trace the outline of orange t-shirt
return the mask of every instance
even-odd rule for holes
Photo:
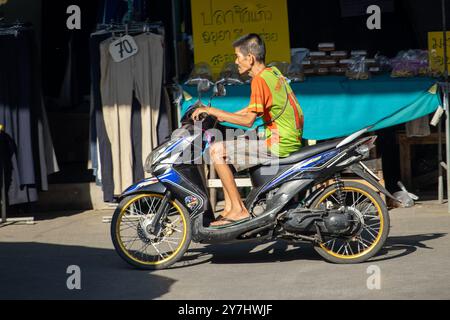
[[[300,149],[302,145],[302,139],[304,119],[302,110],[295,95],[290,86],[279,70],[275,67],[265,69],[259,74],[252,78],[250,103],[248,107],[248,112],[254,112],[263,117],[265,123],[270,122],[273,118],[279,117],[266,127],[266,141],[270,151],[274,154],[280,157],[286,157]],[[282,111],[286,105],[285,112]]]

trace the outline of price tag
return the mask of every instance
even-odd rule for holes
[[[125,60],[129,58],[138,53],[138,47],[135,41],[132,36],[126,35],[111,43],[109,49],[110,53],[113,58],[114,62],[120,62]]]

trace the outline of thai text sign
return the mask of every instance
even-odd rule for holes
[[[290,62],[290,50],[287,8],[287,0],[191,0],[193,26],[194,54],[195,63],[206,62],[211,66],[214,74],[218,74],[226,62],[234,62],[235,58],[232,42],[241,36],[250,33],[258,33],[266,43],[266,61],[285,61]]]
[[[430,67],[432,71],[444,73],[444,45],[443,32],[441,31],[439,32],[428,32],[428,43],[429,51]],[[446,33],[447,39],[447,53],[448,61],[447,63],[449,67],[448,69],[450,70],[450,33],[448,32]]]

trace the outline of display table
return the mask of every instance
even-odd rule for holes
[[[363,128],[376,124],[373,130],[381,129],[410,121],[434,112],[441,103],[437,88],[435,79],[422,77],[412,78],[392,78],[388,75],[375,76],[368,80],[349,80],[345,77],[335,76],[319,76],[307,78],[304,83],[295,83],[291,85],[298,99],[304,113],[305,121],[303,138],[310,140],[321,140],[347,136]],[[227,86],[227,96],[213,99],[213,106],[230,112],[234,112],[242,109],[249,104],[250,90],[250,85]],[[191,95],[194,99],[182,102],[181,115],[196,101],[197,89],[192,86],[184,86],[183,89]],[[207,103],[208,99],[204,98],[203,103]],[[210,97],[207,93],[203,97]]]

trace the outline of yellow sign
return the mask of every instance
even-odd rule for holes
[[[284,61],[291,62],[287,8],[287,0],[191,0],[193,28],[194,50],[194,57],[195,63],[205,62],[210,65],[214,74],[219,74],[224,64],[235,60],[234,49],[232,45],[233,41],[242,36],[249,33],[258,33],[266,43],[266,62],[277,61]]]
[[[444,52],[443,31],[439,32],[428,32],[428,45],[429,51],[430,67],[433,72],[437,72],[444,73]],[[450,70],[450,32],[446,32],[447,40],[447,44],[448,70]]]

